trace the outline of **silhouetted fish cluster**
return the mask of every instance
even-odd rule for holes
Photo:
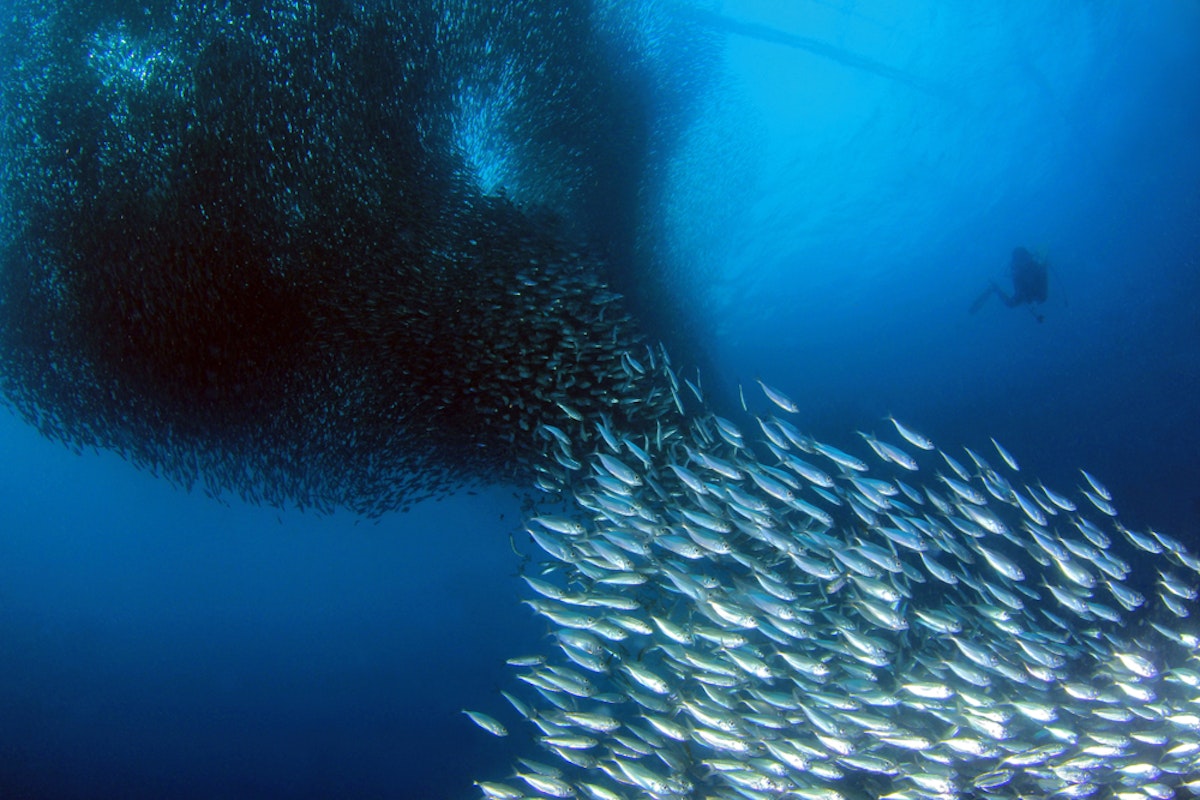
[[[711,798],[837,800],[841,798],[1080,797],[1161,800],[1200,789],[1200,638],[1193,627],[1200,562],[1181,542],[1156,530],[1133,531],[1120,522],[1109,492],[1096,477],[1081,471],[1079,491],[1063,494],[1025,476],[1012,454],[993,440],[987,456],[968,448],[954,456],[896,419],[894,437],[864,434],[861,456],[805,436],[789,420],[797,405],[767,384],[749,429],[710,412],[698,381],[681,383],[664,357],[646,353],[634,363],[666,378],[673,406],[652,434],[629,434],[603,417],[546,432],[548,489],[564,506],[529,520],[525,530],[548,559],[524,579],[535,594],[527,603],[550,623],[554,652],[512,658],[526,692],[505,695],[550,760],[521,759],[511,781],[479,782],[484,797]],[[507,735],[508,727],[491,714],[471,710],[471,719],[494,734]],[[684,400],[692,406],[685,423],[678,425]]]
[[[640,229],[635,218],[653,136],[670,117],[645,85],[652,80],[611,31],[615,9],[590,3],[315,3],[288,2],[19,3],[4,24],[0,113],[0,391],[42,433],[76,447],[106,447],[179,482],[262,501],[378,513],[470,481],[524,478],[539,444],[533,428],[566,418],[559,402],[592,416],[603,406],[625,419],[642,410],[614,400],[627,390],[613,380],[622,353],[641,341],[611,280],[632,269]],[[649,274],[623,282],[625,295],[654,283]],[[603,240],[603,254],[581,245]]]

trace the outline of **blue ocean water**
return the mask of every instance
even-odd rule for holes
[[[727,3],[711,24],[724,28],[722,74],[679,151],[663,155],[672,180],[659,223],[676,244],[675,288],[700,315],[715,374],[700,377],[729,398],[760,375],[798,400],[802,429],[847,449],[894,412],[949,449],[1001,440],[1027,471],[1054,486],[1075,486],[1083,466],[1110,486],[1126,523],[1155,526],[1200,547],[1200,84],[1200,8],[1193,4],[997,4],[992,8],[767,1]],[[510,536],[521,515],[510,487],[489,487],[372,521],[251,507],[176,489],[105,453],[76,454],[45,441],[6,412],[0,415],[0,642],[0,794],[15,797],[467,797],[474,778],[504,776],[514,755],[532,750],[519,735],[493,740],[458,712],[464,707],[504,713],[505,657],[546,647],[542,628],[524,608]],[[1052,270],[1044,323],[993,300],[973,317],[966,309],[989,280],[1006,281],[1009,252],[1019,244],[1045,254]]]

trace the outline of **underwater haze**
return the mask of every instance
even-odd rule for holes
[[[1191,2],[923,3],[746,0],[716,4],[602,3],[606,26],[628,25],[646,53],[662,55],[658,76],[689,96],[641,106],[674,109],[672,147],[649,148],[641,170],[655,176],[656,200],[634,214],[611,213],[581,234],[658,241],[654,261],[628,260],[666,288],[687,319],[683,332],[703,365],[698,378],[720,414],[738,415],[740,389],[761,407],[758,378],[787,393],[800,409],[789,420],[822,442],[866,452],[856,431],[892,435],[890,413],[940,443],[983,450],[995,436],[1029,474],[1061,488],[1080,485],[1080,467],[1104,481],[1129,528],[1150,526],[1200,548],[1200,63],[1200,5]],[[506,658],[549,649],[546,624],[519,602],[531,596],[518,573],[535,549],[521,529],[527,486],[496,480],[375,517],[259,506],[178,487],[105,450],[71,451],[5,409],[0,421],[0,798],[476,798],[475,780],[508,780],[516,757],[546,758],[523,725],[496,739],[474,725],[460,710],[508,711],[498,692],[515,686]],[[1048,264],[1046,302],[1008,308],[997,295],[968,311],[992,281],[1011,294],[1010,256],[1021,245]],[[470,154],[483,191],[520,197],[545,176],[523,173],[491,145]],[[675,24],[704,31],[705,80],[692,83],[685,43],[656,48],[652,38]],[[508,115],[481,113],[476,126],[516,124]],[[696,367],[675,361],[680,376],[696,381]]]

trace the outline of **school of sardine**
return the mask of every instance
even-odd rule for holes
[[[109,4],[88,14],[78,0],[18,0],[0,22],[0,401],[48,437],[77,449],[103,447],[180,484],[262,503],[378,515],[479,482],[529,481],[539,450],[529,432],[563,403],[579,414],[644,415],[623,388],[618,354],[639,346],[650,319],[632,323],[633,298],[661,282],[645,259],[603,260],[591,234],[603,231],[604,250],[645,235],[639,223],[607,211],[637,205],[646,140],[643,103],[655,105],[655,128],[669,129],[673,115],[649,96],[619,89],[653,66],[606,45],[626,24],[624,14],[593,15],[593,3],[545,3],[540,0],[350,3],[274,0],[241,6],[220,0],[174,0],[146,5]],[[505,174],[528,173],[526,193],[497,193],[477,181],[478,150],[502,152]],[[700,76],[703,35],[681,19],[669,35],[687,40],[688,74],[669,84],[675,93]],[[657,301],[653,316],[670,319],[671,302]]]
[[[510,777],[477,782],[484,797],[715,798],[834,800],[839,798],[1080,797],[1163,800],[1200,789],[1200,639],[1190,627],[1200,562],[1180,541],[1158,531],[1122,526],[1106,486],[1085,470],[1072,491],[1055,490],[1022,473],[1014,456],[995,440],[977,450],[945,451],[898,419],[843,450],[807,436],[791,420],[797,404],[766,383],[745,424],[708,412],[699,381],[679,379],[662,351],[624,357],[625,369],[665,375],[676,410],[651,433],[630,436],[600,417],[539,429],[548,449],[538,485],[564,501],[563,509],[530,518],[525,529],[544,557],[525,572],[530,608],[549,623],[554,645],[547,653],[512,658],[517,686],[503,694],[511,707],[468,713],[491,734],[527,729],[543,751],[537,758],[522,758]]]

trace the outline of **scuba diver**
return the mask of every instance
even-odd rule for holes
[[[991,295],[997,295],[1010,308],[1027,303],[1033,315],[1039,323],[1044,322],[1044,315],[1036,308],[1046,301],[1048,292],[1048,271],[1046,262],[1036,256],[1024,247],[1016,247],[1013,252],[1010,266],[1014,292],[1010,296],[993,281],[989,285],[972,304],[969,310],[971,314],[978,312]]]

